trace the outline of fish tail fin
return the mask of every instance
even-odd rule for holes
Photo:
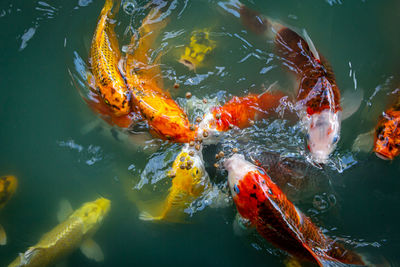
[[[2,245],[2,246],[7,244],[7,236],[5,231],[2,225],[0,225],[0,245]]]

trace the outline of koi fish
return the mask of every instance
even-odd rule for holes
[[[126,77],[128,86],[132,94],[132,105],[135,106],[140,113],[147,122],[151,130],[151,132],[162,139],[182,143],[187,143],[195,138],[195,128],[190,125],[187,115],[177,103],[173,100],[169,94],[161,89],[163,87],[161,72],[159,68],[159,56],[156,60],[156,63],[151,64],[150,59],[150,53],[156,38],[159,34],[161,30],[166,24],[166,19],[161,18],[162,13],[161,9],[163,5],[152,9],[145,19],[139,30],[139,36],[141,36],[136,47],[136,38],[132,38],[131,46],[136,48],[127,53],[126,62]]]
[[[186,144],[176,158],[168,176],[172,178],[172,185],[170,188],[167,198],[161,203],[157,204],[155,209],[156,215],[151,214],[147,211],[142,211],[139,217],[141,220],[152,221],[158,221],[163,220],[175,222],[180,222],[185,211],[190,205],[194,201],[210,189],[211,186],[208,175],[205,169],[201,150],[198,150],[188,144]]]
[[[128,127],[131,122],[129,118],[131,111],[130,100],[131,94],[126,84],[124,75],[118,65],[120,64],[121,58],[118,41],[114,31],[115,23],[113,20],[120,6],[118,2],[112,13],[114,4],[114,0],[106,0],[99,17],[96,29],[94,34],[90,51],[89,61],[92,73],[91,77],[93,81],[89,81],[97,91],[91,95],[91,100],[87,101],[95,110],[101,114],[111,117],[110,121],[122,127]]]
[[[322,266],[326,266],[330,263],[339,263],[361,265],[365,265],[363,259],[357,254],[351,251],[345,249],[342,245],[326,236],[323,233],[313,222],[289,201],[281,190],[271,179],[265,171],[265,170],[252,164],[244,159],[243,155],[235,154],[224,162],[224,166],[228,172],[228,181],[232,196],[240,215],[256,228],[259,234],[268,241],[277,247],[300,259],[309,261]]]
[[[102,261],[104,257],[99,246],[90,238],[99,228],[110,209],[110,201],[104,198],[100,198],[92,202],[85,203],[57,226],[43,236],[36,245],[29,247],[27,251],[19,255],[8,267],[35,266],[42,267],[52,265],[72,252],[77,248],[81,246],[81,250],[87,257],[96,261]],[[59,220],[63,220],[66,214],[73,210],[68,203],[63,202],[64,212],[59,214]]]
[[[206,56],[210,54],[214,49],[216,45],[215,41],[211,40],[209,36],[210,34],[208,29],[202,29],[193,32],[190,40],[190,44],[184,48],[186,49],[178,61],[190,69],[188,70],[196,70],[200,66],[201,66]]]
[[[266,170],[271,178],[279,187],[291,201],[295,202],[299,200],[303,200],[307,197],[314,197],[317,193],[322,192],[327,193],[333,190],[330,185],[329,178],[326,173],[314,167],[306,161],[299,158],[291,157],[283,157],[279,152],[266,151],[259,154],[254,157],[254,164]],[[332,201],[328,204],[335,205],[335,199],[327,199]]]
[[[301,111],[301,118],[305,125],[306,131],[307,147],[310,152],[313,159],[319,163],[326,163],[329,156],[336,147],[340,137],[340,131],[342,112],[342,108],[340,104],[340,91],[336,84],[335,77],[329,65],[325,59],[320,56],[309,38],[305,38],[310,42],[305,41],[300,35],[287,27],[259,14],[259,13],[248,8],[238,1],[234,0],[233,1],[220,3],[220,6],[237,16],[241,18],[243,24],[257,34],[271,37],[274,39],[278,55],[282,58],[284,64],[289,70],[295,74],[298,80],[297,99],[297,105]]]
[[[386,160],[392,160],[400,154],[400,97],[395,104],[384,112],[380,117],[377,125],[375,130],[374,141],[374,151],[379,158]]]
[[[242,97],[234,97],[222,106],[214,107],[207,113],[205,114],[203,119],[200,123],[197,132],[197,136],[203,138],[204,141],[211,140],[208,142],[215,142],[215,140],[221,133],[229,130],[235,127],[241,128],[242,129],[251,126],[254,121],[269,117],[280,104],[280,100],[284,97],[284,93],[278,92],[265,92],[259,95],[252,94]]]
[[[12,176],[4,176],[0,177],[0,209],[4,207],[14,194],[15,193],[18,186],[18,181],[16,177]],[[6,245],[7,241],[7,238],[6,233],[2,225],[0,225],[0,245]]]

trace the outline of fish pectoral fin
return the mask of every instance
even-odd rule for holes
[[[40,249],[41,248],[31,247],[25,253],[21,253],[19,254],[20,260],[20,266],[28,265],[30,263],[31,259]]]
[[[236,213],[235,219],[234,219],[232,227],[233,227],[234,234],[238,236],[244,236],[248,234],[249,234],[250,231],[254,229],[251,224],[250,221],[244,218],[238,213]]]
[[[59,211],[58,209],[57,216],[58,222],[61,222],[67,219],[73,212],[73,211],[72,207],[69,201],[65,199],[61,199],[59,205]]]
[[[375,132],[373,128],[371,131],[358,135],[354,142],[353,143],[352,147],[352,151],[359,152],[364,152],[366,153],[372,151],[373,147],[374,137],[374,132]]]
[[[353,89],[345,91],[343,94],[341,101],[341,105],[343,110],[342,113],[342,120],[344,120],[350,117],[351,116],[356,112],[357,112],[361,105],[363,98],[363,89],[362,91],[359,87],[357,90],[353,90]]]
[[[97,262],[100,262],[104,260],[104,255],[100,247],[96,242],[91,239],[87,239],[81,244],[80,248],[81,252],[89,259],[91,259]]]
[[[0,223],[0,245],[6,245],[7,243],[7,238],[6,233],[2,225]]]

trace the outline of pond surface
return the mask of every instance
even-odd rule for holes
[[[84,91],[90,44],[103,1],[82,0],[22,1],[3,0],[0,4],[1,39],[0,76],[1,86],[0,109],[0,175],[13,174],[19,178],[18,192],[1,212],[0,222],[7,231],[8,245],[0,248],[0,265],[5,266],[57,224],[56,215],[60,199],[68,199],[75,208],[100,196],[108,197],[112,203],[111,211],[94,238],[105,254],[105,262],[97,263],[86,259],[78,250],[68,257],[67,266],[252,266],[258,265],[281,266],[285,260],[285,255],[254,234],[236,236],[232,226],[236,211],[231,199],[226,207],[198,206],[183,224],[146,222],[138,219],[139,212],[134,202],[138,197],[161,198],[167,194],[171,182],[166,175],[182,146],[165,142],[136,140],[103,122],[88,106],[80,94]],[[315,188],[293,201],[329,236],[342,238],[355,249],[375,258],[384,257],[394,266],[400,265],[400,232],[398,220],[400,176],[399,159],[390,162],[381,160],[371,153],[354,152],[351,148],[356,136],[372,129],[399,83],[400,35],[396,27],[400,18],[400,2],[395,0],[374,1],[366,0],[252,0],[244,3],[264,14],[291,26],[299,32],[306,30],[317,48],[331,64],[343,96],[348,91],[363,91],[363,99],[360,109],[342,124],[341,139],[327,166],[320,173],[319,179],[329,179],[329,188]],[[175,1],[169,15],[169,23],[156,43],[155,54],[161,54],[165,89],[188,111],[191,121],[203,114],[201,109],[191,109],[185,95],[189,90],[195,98],[224,103],[234,95],[242,96],[248,93],[260,93],[273,84],[288,93],[293,92],[293,82],[274,53],[271,43],[244,29],[237,18],[220,9],[217,1]],[[206,168],[213,182],[223,188],[226,184],[226,171],[214,168],[215,153],[221,150],[228,152],[237,146],[241,153],[254,157],[262,151],[274,151],[300,157],[304,155],[304,137],[299,125],[285,119],[268,119],[240,132],[231,133],[218,144],[205,147],[203,151]],[[193,31],[207,28],[217,46],[201,67],[194,72],[181,65],[178,60]],[[138,28],[148,9],[143,8],[145,1],[135,3],[136,9],[130,10],[128,1],[122,1],[126,8],[120,10],[116,30],[121,48],[129,43],[131,33]],[[172,88],[175,83],[180,83],[179,89]]]

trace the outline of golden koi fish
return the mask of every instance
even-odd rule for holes
[[[172,169],[169,174],[172,179],[172,184],[167,197],[164,201],[156,206],[155,211],[158,214],[151,214],[147,211],[142,211],[140,215],[140,219],[145,220],[150,220],[154,221],[163,220],[175,222],[181,221],[185,209],[188,208],[191,203],[207,191],[211,186],[208,175],[203,164],[203,160],[201,150],[199,151],[187,144],[186,144],[176,158],[173,164]]]
[[[162,12],[160,8],[153,8],[144,21],[139,30],[139,34],[141,37],[138,41],[138,45],[134,50],[127,54],[126,63],[126,76],[128,85],[132,93],[132,103],[147,121],[151,129],[152,133],[163,139],[177,142],[186,143],[194,139],[195,134],[193,126],[191,127],[187,116],[180,106],[172,99],[168,93],[162,90],[162,76],[159,67],[158,58],[155,63],[151,64],[149,55],[155,41],[161,30],[166,24],[166,19],[160,19]],[[133,37],[131,47],[137,42]]]
[[[116,124],[123,127],[128,127],[130,123],[127,117],[131,111],[130,100],[130,92],[126,84],[125,79],[118,66],[121,56],[117,39],[114,31],[115,23],[112,21],[119,8],[119,2],[116,6],[113,12],[112,11],[114,4],[114,0],[106,0],[103,8],[100,14],[97,26],[93,38],[91,47],[89,60],[93,76],[94,82],[98,95],[92,96],[95,98],[91,104],[94,109],[100,113],[111,117],[111,121]]]
[[[16,177],[12,176],[4,176],[0,177],[0,209],[3,208],[10,199],[14,194],[18,186],[18,181]],[[0,245],[6,245],[7,241],[7,237],[4,229],[1,224],[0,227]]]
[[[104,198],[100,198],[94,201],[86,203],[80,208],[71,214],[69,217],[43,236],[36,245],[31,247],[25,252],[20,254],[8,267],[34,266],[41,267],[52,265],[72,252],[80,246],[83,253],[89,258],[99,261],[103,260],[103,255],[100,249],[96,243],[90,239],[100,226],[110,209],[110,201]]]
[[[216,46],[215,41],[211,40],[209,36],[210,34],[208,29],[202,29],[193,32],[190,40],[190,44],[185,47],[184,55],[183,53],[178,61],[190,69],[188,70],[197,70],[195,69],[201,66],[206,56],[212,52]]]

